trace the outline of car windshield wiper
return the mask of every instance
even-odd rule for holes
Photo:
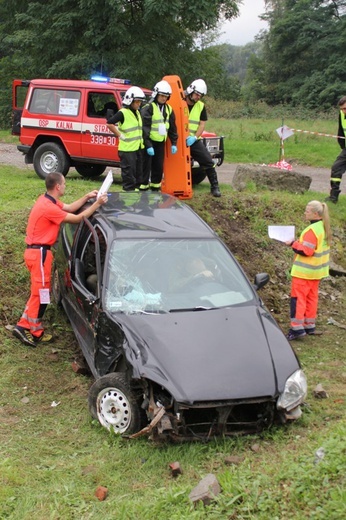
[[[159,309],[161,310],[145,310],[137,309],[139,310],[134,310],[129,313],[132,314],[146,314],[153,315],[162,314],[166,314],[170,311]]]
[[[199,311],[214,310],[218,308],[219,307],[213,307],[199,306],[195,306],[197,307],[185,308],[178,308],[170,309],[169,313],[170,312],[192,312]]]

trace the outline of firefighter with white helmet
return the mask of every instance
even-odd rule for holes
[[[143,136],[145,149],[144,158],[142,182],[139,189],[144,191],[150,189],[154,191],[159,191],[161,187],[166,140],[168,137],[171,143],[170,153],[174,155],[177,151],[177,143],[178,137],[174,112],[171,106],[167,103],[172,93],[172,89],[167,81],[161,80],[154,86],[151,98],[148,104],[144,105],[141,110],[141,114],[143,123]]]
[[[198,162],[201,168],[205,169],[211,188],[211,194],[215,197],[220,197],[221,195],[214,163],[209,152],[203,143],[201,136],[205,128],[205,124],[208,118],[205,106],[201,99],[207,92],[207,85],[203,79],[196,79],[186,88],[185,97],[189,112],[189,136],[186,140],[186,144],[190,147],[190,152],[192,159]]]
[[[123,184],[122,188],[126,191],[138,191],[142,180],[143,152],[144,146],[142,132],[143,132],[142,121],[139,109],[145,98],[144,92],[138,86],[132,86],[125,92],[122,103],[123,107],[115,114],[107,120],[107,126],[111,132],[115,134],[119,139],[118,151],[121,163],[121,172]]]

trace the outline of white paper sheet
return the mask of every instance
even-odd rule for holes
[[[113,175],[111,170],[110,170],[107,175],[98,192],[97,198],[98,198],[105,193],[107,193],[109,189],[113,182]]]
[[[277,129],[276,130],[277,133],[282,140],[284,140],[293,135],[294,135],[294,131],[285,125]]]
[[[291,240],[293,241],[295,238],[295,226],[281,226],[277,225],[277,226],[273,225],[275,226],[268,226],[268,234],[270,238],[278,240],[284,242]]]

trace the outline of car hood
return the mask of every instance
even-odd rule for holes
[[[151,379],[166,388],[178,402],[214,401],[232,399],[243,399],[276,397],[283,389],[286,379],[300,366],[289,343],[268,312],[257,306],[246,306],[211,310],[172,313],[161,315],[145,315],[117,316],[116,320],[122,326],[127,339],[126,354],[134,369],[134,376]]]

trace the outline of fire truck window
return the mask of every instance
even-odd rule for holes
[[[87,117],[107,118],[110,110],[114,113],[118,111],[118,105],[113,94],[100,92],[89,92],[88,96],[87,111]]]
[[[39,88],[34,90],[29,109],[32,112],[44,114],[64,115],[73,116],[77,116],[78,114],[80,98],[80,91],[67,91],[52,89],[43,89]]]

